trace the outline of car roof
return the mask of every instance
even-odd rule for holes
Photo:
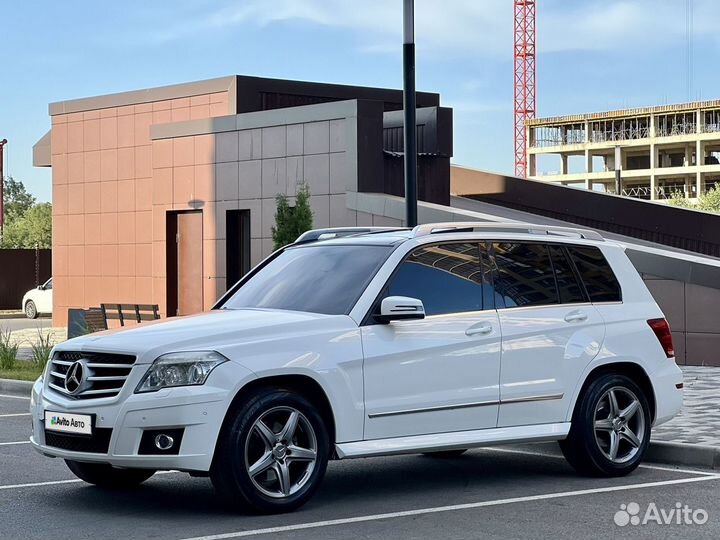
[[[317,229],[306,233],[299,238],[295,245],[315,244],[320,241],[323,245],[395,245],[411,240],[423,243],[456,239],[481,239],[514,240],[575,242],[585,244],[593,244],[605,241],[601,235],[594,230],[531,224],[514,222],[510,223],[490,222],[458,222],[456,223],[434,223],[420,225],[412,229],[406,228],[356,227]]]

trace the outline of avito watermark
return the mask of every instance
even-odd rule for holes
[[[615,524],[622,527],[629,525],[645,525],[649,523],[654,523],[660,525],[703,525],[708,521],[709,517],[708,512],[703,509],[693,509],[685,503],[677,502],[671,509],[660,508],[653,502],[649,503],[645,511],[641,514],[641,508],[638,503],[633,502],[626,504],[621,504],[620,510],[615,513],[614,518]]]

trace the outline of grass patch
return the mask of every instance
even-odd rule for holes
[[[18,345],[12,343],[10,330],[6,329],[0,329],[0,370],[12,370],[15,366],[18,349]]]
[[[8,369],[0,369],[0,378],[20,380],[33,381],[37,379],[41,374],[43,370],[41,367],[30,362],[22,360],[17,360],[12,368]]]

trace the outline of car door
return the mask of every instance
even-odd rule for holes
[[[492,297],[487,282],[489,267],[479,257],[479,244],[474,242],[449,242],[418,247],[409,253],[390,278],[378,300],[388,296],[405,296],[422,299],[427,315],[423,320],[394,321],[388,324],[377,324],[373,321],[362,327],[364,358],[365,407],[365,439],[374,439],[496,427],[499,394],[498,387],[500,363],[500,328]]]
[[[52,313],[52,277],[42,286],[42,289],[38,290],[36,295],[37,301],[36,306],[39,313]]]
[[[502,349],[498,427],[563,422],[566,418],[574,388],[585,367],[599,351],[604,337],[604,322],[596,309],[588,300],[587,294],[563,245],[511,241],[493,243],[493,279],[502,334]]]

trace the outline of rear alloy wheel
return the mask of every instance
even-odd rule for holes
[[[38,314],[37,309],[35,304],[32,300],[28,300],[25,305],[24,310],[27,318],[29,319],[33,319],[37,318]]]
[[[294,510],[309,500],[321,482],[327,466],[329,444],[327,432],[321,416],[313,404],[295,392],[284,390],[266,389],[246,401],[235,414],[235,418],[221,435],[211,471],[211,478],[220,495],[232,504],[242,506],[256,512],[275,513]]]
[[[126,489],[134,487],[145,481],[154,475],[156,471],[149,469],[137,469],[115,468],[108,464],[90,463],[79,462],[70,460],[65,460],[68,467],[77,477],[86,482],[103,488],[114,489]]]
[[[651,416],[647,399],[640,387],[627,377],[614,374],[604,374],[591,383],[577,405],[568,439],[559,442],[563,453],[572,466],[581,473],[596,476],[623,476],[634,470],[640,463],[649,443],[651,426]]]

